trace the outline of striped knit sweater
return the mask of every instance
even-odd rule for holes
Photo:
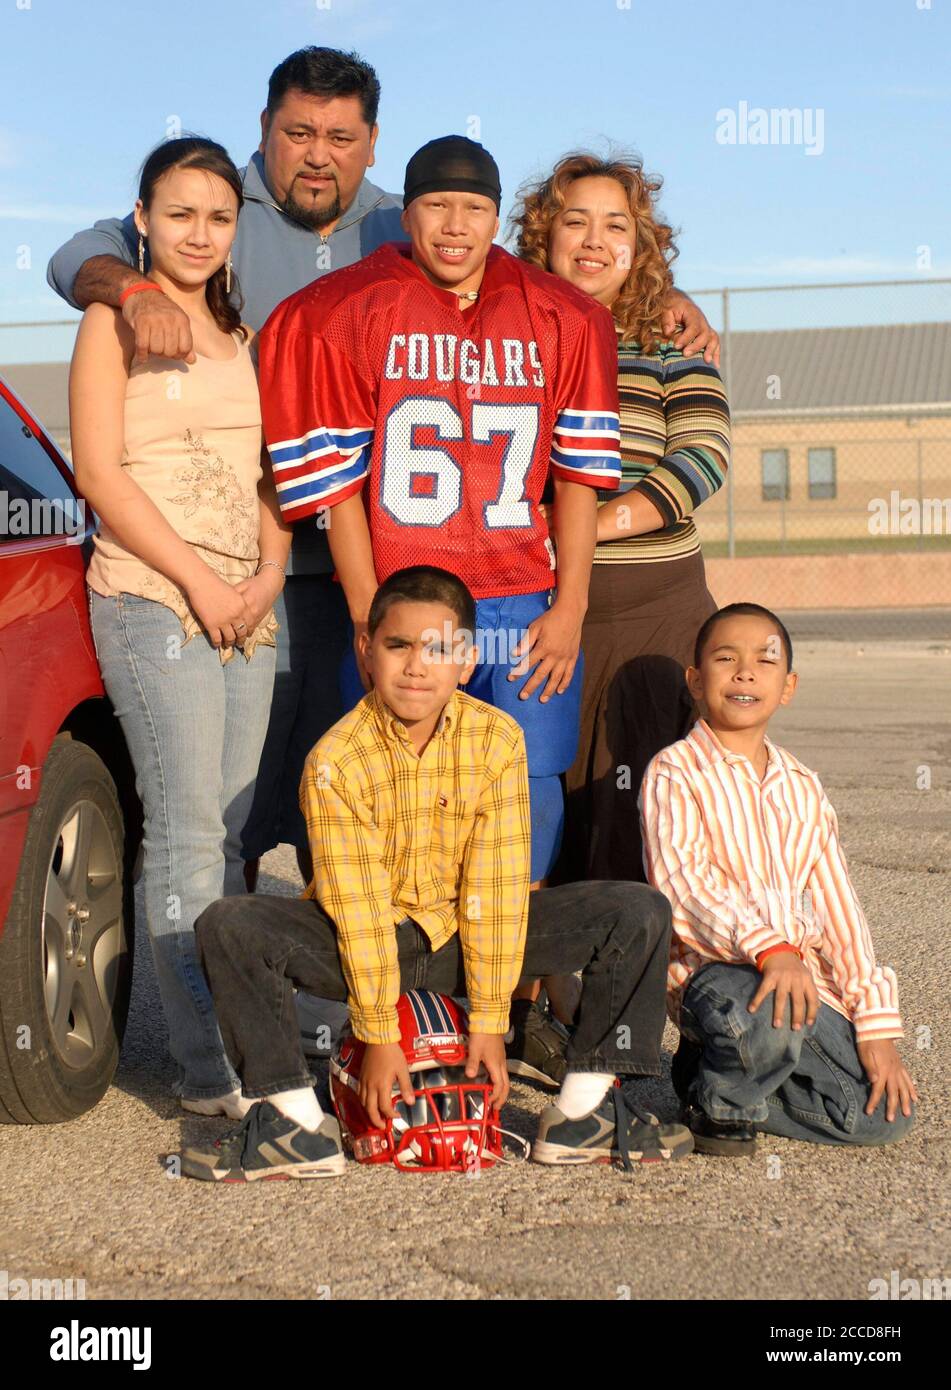
[[[692,513],[723,484],[730,457],[730,413],[718,370],[698,355],[688,359],[669,343],[660,343],[648,356],[635,344],[619,346],[620,445],[622,476],[619,492],[634,491],[644,493],[664,517],[664,526],[644,535],[597,544],[595,564],[669,560],[692,554],[701,548]],[[618,492],[598,491],[601,503],[618,497]],[[647,454],[653,463],[633,456]]]

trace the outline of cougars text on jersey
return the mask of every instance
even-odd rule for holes
[[[326,526],[328,509],[360,490],[366,506],[378,582],[405,565],[432,563],[460,575],[476,597],[535,592],[552,584],[553,553],[539,502],[551,469],[557,478],[597,488],[616,486],[620,476],[616,338],[609,314],[597,302],[493,246],[477,303],[463,313],[454,296],[429,284],[402,246],[388,245],[354,267],[325,277],[279,306],[260,335],[262,413],[281,511],[292,522],[319,515]]]

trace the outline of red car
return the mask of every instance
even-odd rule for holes
[[[9,388],[0,379],[0,1123],[44,1123],[68,1120],[91,1108],[103,1096],[115,1072],[129,1003],[134,935],[133,868],[142,824],[128,752],[102,685],[89,625],[84,573],[94,520],[77,493],[69,464]]]

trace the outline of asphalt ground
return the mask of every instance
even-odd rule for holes
[[[217,1187],[170,1177],[164,1156],[228,1132],[228,1122],[184,1117],[169,1092],[171,1070],[147,941],[140,924],[133,1001],[120,1068],[114,1085],[95,1111],[66,1126],[0,1129],[0,1269],[11,1277],[85,1279],[87,1298],[466,1299],[868,1299],[872,1279],[936,1279],[948,1274],[949,1159],[948,1134],[949,874],[951,870],[951,643],[947,612],[925,609],[926,615],[825,614],[793,623],[801,689],[770,732],[820,773],[839,813],[845,851],[882,960],[897,969],[906,1033],[903,1051],[921,1094],[916,1127],[899,1146],[876,1150],[819,1147],[762,1136],[757,1157],[745,1162],[700,1157],[627,1175],[605,1167],[555,1171],[528,1164],[493,1169],[477,1178],[414,1176],[352,1164],[334,1181]],[[546,1096],[517,1081],[504,1117],[509,1128],[530,1137]],[[298,888],[293,853],[285,847],[266,857],[260,886],[263,892],[294,894]],[[632,1095],[666,1119],[676,1118],[676,1100],[666,1078],[632,1084]],[[676,1043],[668,1026],[665,1057]]]

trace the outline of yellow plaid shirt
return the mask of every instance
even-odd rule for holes
[[[530,829],[527,766],[523,733],[513,718],[457,690],[448,701],[432,739],[418,757],[403,726],[374,690],[319,740],[306,760],[299,800],[307,823],[316,876],[304,896],[316,899],[335,923],[355,1035],[370,1044],[399,1041],[396,1008],[400,985],[395,924],[410,916],[421,926],[435,952],[458,931],[464,960],[472,1031],[493,1034],[507,1031],[511,992],[519,978],[524,950],[530,876]]]

